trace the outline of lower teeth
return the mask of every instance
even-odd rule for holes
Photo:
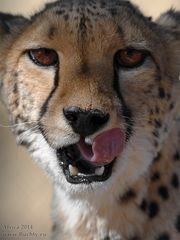
[[[103,166],[99,168],[96,168],[95,173],[95,174],[99,176],[103,175],[105,167],[104,169],[104,166]]]
[[[69,171],[71,176],[76,176],[78,173],[78,169],[75,167],[71,165],[69,165]]]
[[[80,176],[84,176],[88,175],[93,176],[93,175],[102,176],[104,172],[105,169],[104,166],[100,167],[95,169],[95,173],[93,174],[85,174],[78,171],[78,168],[75,167],[70,164],[69,165],[69,172],[71,176],[75,176],[79,175]]]

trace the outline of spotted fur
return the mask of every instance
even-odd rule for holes
[[[0,13],[0,83],[1,97],[9,112],[11,122],[17,126],[13,128],[18,143],[26,146],[33,157],[49,175],[54,187],[52,206],[53,230],[53,240],[78,240],[176,240],[180,239],[180,123],[180,83],[179,79],[180,69],[180,15],[178,11],[170,10],[163,14],[155,23],[145,16],[127,0],[95,0],[84,1],[78,0],[70,1],[60,0],[53,3],[48,3],[42,11],[27,19],[21,16],[16,16]],[[126,133],[126,146],[122,154],[117,159],[113,167],[112,175],[107,181],[100,183],[74,185],[67,182],[59,165],[56,153],[56,149],[79,141],[79,137],[68,124],[63,115],[63,108],[74,105],[84,109],[96,108],[109,113],[110,119],[104,129],[92,135],[92,139],[102,131],[117,127],[121,127]],[[142,66],[131,69],[116,68],[114,64],[115,55],[118,50],[130,47],[147,50],[149,54]],[[33,63],[26,51],[39,47],[54,49],[58,54],[60,63],[55,67],[41,67]]]

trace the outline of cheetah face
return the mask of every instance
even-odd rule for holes
[[[83,189],[98,186],[114,186],[114,182],[118,180],[118,185],[124,186],[146,172],[153,159],[156,155],[163,141],[163,128],[167,123],[169,111],[169,99],[172,91],[171,82],[167,80],[166,72],[172,63],[169,55],[167,64],[167,49],[164,49],[160,28],[156,24],[152,23],[127,1],[108,1],[104,7],[101,1],[87,3],[82,6],[75,3],[71,7],[69,2],[58,2],[47,5],[45,10],[35,16],[23,26],[21,32],[16,34],[16,38],[8,45],[3,89],[6,97],[6,103],[11,114],[12,121],[18,125],[15,131],[19,142],[27,145],[33,156],[52,177],[55,183],[67,189],[83,185]],[[6,42],[9,37],[5,38],[4,43],[6,47]],[[174,70],[173,74],[178,75]]]

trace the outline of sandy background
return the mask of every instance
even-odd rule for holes
[[[50,238],[49,232],[51,227],[50,214],[51,187],[47,178],[38,167],[34,163],[27,154],[25,149],[16,146],[14,137],[13,136],[8,128],[0,126],[0,240],[15,239],[29,240],[32,239],[41,239],[45,240]],[[6,12],[19,13],[29,15],[41,8],[43,3],[48,1],[42,0],[0,0],[0,11]],[[137,3],[144,12],[149,16],[157,17],[160,13],[173,6],[180,9],[180,0],[134,0],[133,2]],[[7,115],[2,105],[0,103],[0,124],[8,125]],[[8,233],[17,233],[22,232],[25,234],[30,232],[34,233],[39,235],[34,237],[17,237],[7,236]],[[40,236],[40,232],[46,234],[46,236]],[[8,229],[5,230],[5,225],[7,224]],[[22,225],[30,225],[29,227]],[[26,230],[20,228],[26,228]],[[3,233],[6,235],[3,237]]]

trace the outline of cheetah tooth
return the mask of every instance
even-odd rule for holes
[[[105,169],[103,165],[102,167],[98,168],[95,169],[95,174],[99,176],[103,175]]]
[[[71,176],[76,176],[78,173],[78,169],[70,164],[69,167],[69,171]]]
[[[88,136],[87,138],[86,136],[85,141],[86,144],[91,146],[92,145],[92,141]]]

